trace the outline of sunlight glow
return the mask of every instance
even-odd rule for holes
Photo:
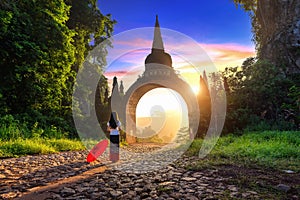
[[[137,106],[136,111],[136,121],[138,136],[141,138],[149,138],[156,135],[160,139],[164,142],[170,142],[176,137],[177,133],[180,128],[188,126],[188,115],[187,106],[182,97],[176,92],[170,89],[163,88],[159,88],[150,91],[143,96],[140,100]]]
[[[156,106],[161,106],[165,112],[172,112],[176,113],[176,112],[180,113],[182,108],[181,107],[181,103],[179,99],[177,97],[172,90],[163,88],[159,88],[150,91],[143,96],[140,100],[137,106],[136,111],[136,116],[139,117],[150,117],[151,115],[151,108],[152,108]]]
[[[195,85],[192,85],[191,87],[193,92],[197,95],[199,92],[200,91],[199,86]]]

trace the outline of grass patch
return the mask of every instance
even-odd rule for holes
[[[32,154],[43,154],[54,153],[63,151],[80,150],[84,150],[85,148],[83,144],[79,140],[61,139],[50,139],[36,138],[33,138],[29,139],[19,139],[8,141],[0,141],[0,158],[17,157]]]
[[[6,115],[1,117],[0,118],[0,140],[5,141],[17,140],[21,138],[21,139],[40,138],[59,138],[57,139],[69,137],[67,136],[70,134],[57,127],[53,125],[49,125],[48,127],[43,127],[37,122],[36,122],[32,125],[27,124],[29,123],[18,121],[20,120],[16,119],[11,115]]]
[[[165,186],[158,186],[157,189],[160,193],[167,192],[165,193],[169,193],[173,191],[173,189],[169,187]]]
[[[20,121],[11,115],[6,115],[1,117],[0,118],[0,158],[16,157],[33,154],[43,154],[54,153],[64,151],[81,150],[85,149],[85,148],[81,141],[77,139],[69,139],[67,138],[69,134],[53,125],[49,125],[48,127],[41,127],[37,121],[33,125],[29,125],[28,123]]]
[[[190,168],[202,168],[207,166],[227,164],[244,164],[249,165],[256,164],[271,168],[282,169],[290,169],[296,171],[300,170],[300,131],[288,131],[284,132],[276,131],[265,131],[263,132],[257,132],[247,133],[241,136],[237,136],[231,135],[220,137],[215,147],[205,159],[198,162],[196,166],[190,166]],[[188,155],[197,156],[202,144],[203,140],[195,140],[192,144],[188,151]]]
[[[85,148],[81,142],[82,141],[77,140],[63,139],[49,139],[51,140],[46,140],[48,145],[52,147],[57,151],[63,151],[80,150],[84,150]]]

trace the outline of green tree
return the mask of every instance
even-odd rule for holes
[[[110,114],[111,113],[110,110],[108,99],[108,84],[107,79],[103,74],[100,78],[100,79],[97,86],[97,90],[95,94],[96,98],[95,99],[95,105],[96,113],[97,117],[102,129],[103,130],[105,131],[107,127],[107,121],[109,120]]]
[[[76,48],[75,56],[76,60],[72,68],[77,72],[80,68],[89,51],[109,37],[111,36],[113,29],[113,25],[117,22],[111,19],[111,15],[103,15],[97,6],[97,0],[66,0],[67,5],[71,6],[70,14],[70,18],[67,22],[67,26],[72,30],[76,31],[73,44]],[[98,62],[101,66],[106,65],[105,59],[106,51],[104,50],[100,52],[103,56],[97,56]],[[99,51],[99,48],[96,50]]]
[[[16,115],[23,120],[28,121],[32,124],[36,121],[45,126],[49,126],[52,124],[65,128],[72,126],[72,118],[71,109],[73,89],[76,75],[84,59],[93,48],[111,35],[114,21],[110,19],[110,15],[106,16],[102,15],[96,4],[97,0],[64,0],[42,1],[29,0],[17,1],[4,0],[0,2],[0,58],[1,62],[0,71],[0,108],[1,115],[10,114]],[[106,64],[105,57],[107,53],[105,44],[97,49],[97,56],[94,55],[94,63],[100,69]],[[105,91],[107,84],[105,81],[101,86],[101,92]],[[96,70],[98,78],[102,77],[103,70]]]
[[[4,0],[1,4],[0,18],[1,22],[4,26],[1,26],[0,41],[1,47],[0,54],[1,58],[0,77],[1,92],[8,107],[10,113],[39,112],[49,115],[58,115],[63,109],[61,106],[61,100],[63,96],[63,92],[66,88],[66,81],[70,72],[72,64],[74,63],[74,48],[72,44],[73,37],[75,33],[66,26],[70,7],[65,4],[63,0],[45,1],[41,1],[25,0],[21,2]]]
[[[208,84],[202,76],[201,74],[200,76],[200,82],[199,80],[200,85],[199,94],[198,92],[197,98],[200,111],[200,116],[197,134],[196,137],[200,138],[205,136],[208,130],[210,124],[211,112],[211,102],[210,93],[207,84]]]
[[[263,121],[269,123],[270,127],[283,128],[285,127],[280,127],[283,121],[287,121],[291,124],[286,128],[297,127],[298,122],[295,117],[292,119],[287,119],[282,105],[295,105],[296,97],[291,88],[295,88],[299,82],[297,78],[288,77],[283,73],[281,69],[266,61],[257,61],[253,58],[248,58],[243,64],[241,68],[237,67],[233,68],[228,68],[223,72],[223,76],[226,78],[229,88],[229,92],[227,92],[227,113],[226,128],[230,131],[234,131],[234,129],[242,129],[248,126],[252,123],[254,124]],[[293,113],[297,112],[299,115],[299,111],[295,110],[295,106],[292,106]]]
[[[105,44],[111,45],[108,41],[104,44],[100,45],[99,44],[108,38],[112,35],[113,25],[117,22],[111,19],[111,15],[103,15],[97,6],[97,0],[66,0],[65,2],[71,7],[70,12],[70,17],[67,23],[68,28],[75,32],[72,43],[77,51],[74,52],[75,56],[75,61],[72,66],[72,76],[69,76],[68,83],[68,88],[65,92],[64,99],[64,105],[71,107],[72,96],[73,92],[73,88],[76,74],[81,68],[83,64],[84,60],[92,60],[91,62],[96,68],[93,73],[97,73],[100,81],[98,87],[96,97],[97,98],[102,98],[102,100],[96,99],[97,111],[103,110],[105,105],[103,101],[106,88],[108,88],[107,81],[103,75],[103,69],[106,64],[106,57],[107,53],[106,49],[107,45]],[[72,116],[70,108],[67,115],[71,121]],[[89,91],[85,91],[86,97],[88,102],[88,98]],[[83,87],[82,90],[88,90],[87,87]],[[89,58],[87,58],[90,52]],[[101,114],[97,112],[98,115]]]

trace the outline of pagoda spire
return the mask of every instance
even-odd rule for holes
[[[152,63],[164,65],[172,68],[172,59],[170,55],[164,51],[164,47],[162,37],[158,19],[158,17],[156,14],[156,19],[154,31],[154,35],[151,53],[148,55],[145,61],[145,65],[151,64]],[[153,69],[156,67],[150,67],[150,68],[146,66],[145,70]]]
[[[152,45],[152,53],[154,49],[157,50],[163,50],[164,52],[164,47],[162,38],[161,33],[160,27],[158,19],[158,15],[156,15],[156,20],[155,24],[154,37]]]

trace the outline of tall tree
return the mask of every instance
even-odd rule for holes
[[[71,103],[73,91],[73,87],[76,75],[84,59],[87,55],[89,51],[102,41],[110,36],[112,32],[113,25],[115,21],[111,20],[109,15],[106,16],[102,15],[96,4],[97,0],[60,0],[46,1],[26,0],[22,1],[10,0],[2,0],[0,3],[0,74],[0,106],[1,104],[0,114],[19,114],[24,113],[29,114],[32,120],[39,120],[37,116],[43,119],[50,119],[54,122],[62,121],[68,118],[71,123]],[[97,49],[97,55],[94,64],[101,68],[105,63],[106,50],[105,46]],[[101,91],[105,91],[107,84],[103,83]],[[102,71],[98,69],[97,74],[101,77]]]
[[[206,134],[208,130],[210,124],[211,112],[211,102],[210,93],[208,87],[207,76],[206,78],[205,70],[203,73],[203,78],[200,74],[200,79],[199,83],[200,85],[199,92],[197,96],[198,103],[200,111],[200,116],[197,134],[196,137],[200,137],[203,138]]]
[[[72,43],[76,49],[75,54],[75,61],[72,66],[72,76],[69,76],[68,85],[68,90],[65,90],[66,94],[64,97],[64,105],[71,107],[71,99],[73,92],[73,87],[76,75],[85,60],[92,59],[92,64],[98,68],[95,72],[98,73],[99,81],[97,93],[97,97],[103,97],[105,91],[108,86],[106,81],[102,82],[105,77],[101,74],[103,73],[102,69],[106,63],[106,57],[107,53],[106,49],[106,45],[97,45],[99,44],[112,35],[113,25],[117,22],[114,20],[112,20],[110,15],[103,15],[97,6],[97,0],[64,0],[70,7],[70,17],[67,23],[68,28],[75,32]],[[96,99],[98,106],[102,103],[100,99]],[[68,116],[72,117],[71,113],[71,109],[69,109]],[[87,58],[89,52],[90,54],[90,58]],[[88,95],[86,98],[89,99]]]
[[[241,5],[246,11],[249,11],[252,21],[252,26],[257,49],[259,58],[262,59],[268,60],[277,66],[285,70],[289,74],[300,73],[300,26],[299,22],[300,14],[300,1],[298,0],[233,0],[237,5]],[[286,70],[282,67],[286,65]]]
[[[67,22],[67,26],[72,30],[76,32],[73,43],[76,48],[76,54],[75,52],[76,61],[73,66],[73,70],[78,71],[89,51],[93,49],[97,45],[106,39],[111,36],[113,29],[113,25],[117,22],[111,19],[111,15],[103,15],[97,6],[97,0],[66,0],[67,5],[71,6],[70,13],[70,17]],[[99,64],[105,64],[105,55],[101,56],[97,56]],[[98,59],[103,58],[102,62]],[[106,52],[101,52],[102,54]]]
[[[61,101],[66,85],[66,81],[71,70],[71,66],[74,62],[74,48],[71,42],[75,33],[66,27],[66,21],[70,18],[68,17],[70,7],[65,4],[63,0],[43,1],[26,0],[22,1],[16,1],[2,0],[0,6],[0,22],[1,26],[0,37],[0,56],[1,60],[0,75],[0,89],[4,100],[9,108],[8,112],[13,113],[18,113],[35,111],[50,115],[61,111]]]

